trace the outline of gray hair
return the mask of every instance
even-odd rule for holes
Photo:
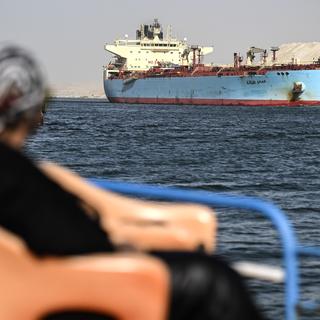
[[[22,117],[28,120],[33,120],[36,114],[40,111],[46,95],[46,85],[41,71],[38,65],[32,57],[26,50],[14,45],[1,45],[0,48],[0,132],[9,124],[14,124],[19,121]]]

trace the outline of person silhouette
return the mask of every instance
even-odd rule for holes
[[[201,211],[207,220],[207,225],[214,228],[215,224],[211,209],[202,206],[174,204],[163,205],[152,202],[132,199],[96,188],[80,177],[57,165],[45,163],[38,165],[21,153],[26,139],[38,126],[47,90],[46,83],[37,62],[26,50],[14,45],[5,45],[0,48],[0,199],[2,204],[0,216],[0,225],[23,239],[34,254],[40,256],[61,256],[102,252],[118,252],[124,243],[140,250],[145,250],[165,263],[171,276],[171,288],[168,319],[173,320],[258,320],[264,318],[253,302],[249,293],[240,276],[218,257],[201,252],[191,251],[189,247],[182,242],[175,242],[174,230],[163,228],[158,234],[159,239],[172,239],[172,251],[167,251],[168,247],[162,247],[161,242],[154,242],[150,233],[143,231],[148,229],[146,224],[132,223],[133,227],[127,228],[125,224],[140,220],[153,222],[151,212],[165,215],[167,211],[173,216]],[[107,316],[89,314],[82,312],[67,313],[51,315],[46,319],[107,319]]]

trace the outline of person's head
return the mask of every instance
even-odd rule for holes
[[[22,145],[26,136],[39,124],[46,93],[46,87],[43,75],[37,63],[27,51],[15,45],[2,45],[0,48],[0,140],[10,144],[12,139],[17,148]]]

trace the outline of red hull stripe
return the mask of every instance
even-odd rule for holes
[[[178,98],[180,99],[172,98],[149,98],[115,97],[108,97],[110,102],[119,103],[126,103],[149,104],[171,104],[194,105],[201,105],[224,106],[295,106],[320,105],[320,101],[298,101],[276,100],[248,100],[226,99],[198,99]]]

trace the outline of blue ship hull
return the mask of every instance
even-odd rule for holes
[[[104,87],[107,98],[112,102],[127,103],[182,104],[215,105],[262,105],[266,106],[311,105],[320,105],[320,70],[292,70],[289,69],[283,70],[268,71],[265,75],[240,75],[234,76],[226,75],[220,76],[216,75],[196,76],[189,75],[180,77],[178,76],[167,77],[155,76],[142,78],[116,79],[104,79]],[[295,82],[303,85],[303,89],[299,94],[295,96],[294,89]]]

